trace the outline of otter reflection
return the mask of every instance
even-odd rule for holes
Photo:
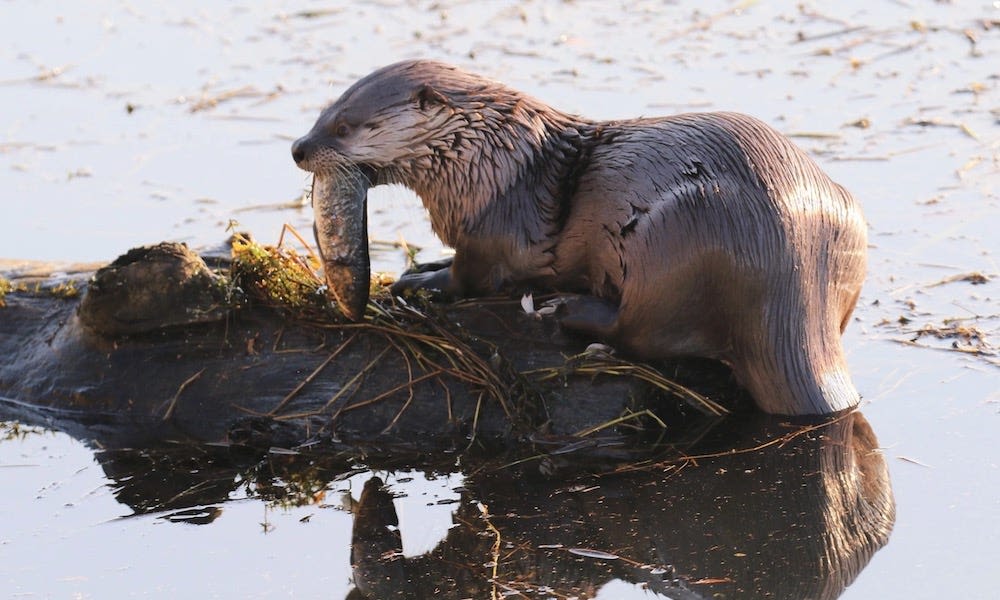
[[[797,428],[763,416],[751,427],[744,420],[702,445],[701,457],[647,466],[641,471],[565,482],[502,469],[468,476],[450,534],[431,552],[418,557],[404,558],[391,494],[375,476],[367,482],[353,523],[352,554],[356,587],[348,598],[490,598],[517,591],[527,595],[593,597],[604,584],[616,579],[638,584],[664,598],[836,598],[888,540],[895,514],[887,468],[869,424],[858,412],[780,439]],[[754,448],[747,452],[731,453],[727,450]]]
[[[524,597],[592,597],[614,579],[641,586],[660,598],[836,598],[889,538],[895,514],[887,468],[871,428],[859,412],[822,423],[792,424],[760,414],[725,418],[682,456],[630,464],[617,461],[606,475],[550,474],[568,468],[594,468],[594,462],[571,454],[499,468],[513,460],[491,458],[488,464],[469,455],[461,460],[467,472],[452,527],[433,551],[414,557],[403,557],[394,498],[378,478],[370,475],[355,510],[351,544],[355,586],[350,599],[488,598],[518,591]],[[115,481],[115,496],[140,514],[159,513],[164,519],[204,525],[216,518],[235,491],[284,505],[313,504],[337,480],[364,473],[343,454],[305,451],[293,454],[248,448],[181,444],[156,450],[106,449],[96,455],[107,475]],[[402,456],[368,461],[370,468],[410,470],[416,465]],[[336,539],[339,532],[321,532]]]

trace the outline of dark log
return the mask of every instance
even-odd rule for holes
[[[351,447],[361,444],[401,444],[424,450],[441,445],[522,441],[580,443],[571,435],[594,430],[623,416],[651,411],[598,431],[596,446],[636,427],[660,429],[651,412],[673,421],[697,414],[681,400],[636,377],[618,376],[592,365],[619,363],[598,358],[587,370],[573,372],[566,358],[584,352],[589,341],[565,336],[554,318],[526,314],[517,300],[507,299],[424,306],[418,311],[396,306],[394,329],[375,317],[357,325],[299,321],[271,308],[250,305],[226,310],[216,275],[182,245],[165,244],[131,251],[95,275],[84,271],[52,278],[36,265],[5,269],[12,290],[0,312],[0,417],[61,429],[83,440],[100,433],[102,444],[129,446],[165,440],[236,441],[291,446],[321,439]],[[743,397],[725,368],[707,360],[660,365],[663,373],[731,406]],[[444,343],[459,352],[443,352],[435,345]]]

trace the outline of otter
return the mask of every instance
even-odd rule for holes
[[[491,294],[509,286],[580,294],[565,305],[562,326],[603,339],[641,360],[694,355],[724,361],[764,412],[790,415],[827,414],[855,407],[860,399],[848,372],[840,337],[859,297],[866,269],[866,224],[857,201],[787,138],[754,117],[730,112],[708,112],[602,122],[568,114],[503,84],[447,64],[414,59],[386,66],[360,79],[322,112],[311,131],[292,145],[294,161],[305,170],[328,174],[341,164],[365,171],[372,185],[397,183],[416,191],[426,208],[434,234],[455,250],[453,261],[439,270],[403,276],[395,289],[432,288],[458,297]]]

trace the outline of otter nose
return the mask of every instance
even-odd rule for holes
[[[291,147],[292,157],[296,164],[300,164],[306,159],[310,144],[307,138],[303,137],[295,141]]]

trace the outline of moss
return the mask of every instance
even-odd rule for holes
[[[15,283],[7,279],[0,277],[0,308],[6,307],[6,295],[16,292],[25,293],[29,293],[36,296],[49,296],[61,299],[74,299],[80,297],[80,290],[77,286],[77,281],[69,280],[53,285],[45,285],[40,282],[35,284],[30,288],[23,283]]]
[[[325,282],[319,272],[319,261],[310,253],[304,255],[284,245],[274,246],[263,245],[242,234],[235,234],[232,240],[232,263],[230,276],[234,286],[242,290],[252,300],[286,312],[295,317],[312,320],[341,320],[342,316],[324,294]],[[385,274],[376,273],[371,276],[370,298],[375,302],[390,301],[389,287],[393,280]]]
[[[54,297],[64,299],[73,299],[80,296],[80,291],[76,284],[76,282],[72,280],[67,280],[56,285],[45,289],[45,291]]]
[[[313,316],[318,311],[326,313],[326,301],[320,291],[323,282],[317,274],[314,262],[289,248],[262,245],[241,234],[233,236],[231,276],[233,285],[243,290],[249,298],[270,307],[285,310],[297,316]]]
[[[0,308],[6,307],[6,302],[5,298],[7,294],[17,292],[26,292],[28,290],[23,283],[15,283],[0,276]]]

